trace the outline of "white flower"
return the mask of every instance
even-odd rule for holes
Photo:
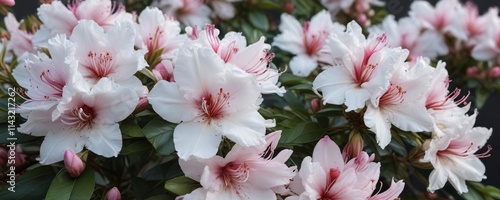
[[[478,159],[484,157],[488,157],[489,146],[487,152],[479,154],[474,154],[483,147],[490,136],[493,130],[480,127],[473,127],[477,113],[469,117],[463,117],[459,123],[451,125],[450,132],[442,137],[438,137],[431,140],[422,162],[431,162],[434,168],[429,177],[429,185],[427,189],[432,192],[445,186],[446,181],[449,181],[452,185],[460,194],[469,192],[465,181],[474,181],[478,182],[486,178],[485,174],[485,165]]]
[[[136,30],[137,32],[135,44],[138,47],[143,48],[148,50],[147,56],[155,52],[154,51],[162,49],[162,53],[161,55],[162,59],[173,59],[177,50],[184,42],[187,38],[180,34],[181,30],[179,22],[172,17],[165,15],[157,8],[146,7],[141,13],[138,18],[138,24],[136,24]]]
[[[66,39],[66,36],[62,35],[57,35],[57,36],[49,40],[47,49],[51,56],[50,59],[45,53],[40,53],[37,55],[32,55],[26,60],[25,65],[19,66],[14,69],[13,74],[16,80],[23,88],[27,89],[26,95],[28,98],[19,108],[20,112],[28,112],[34,109],[37,110],[41,109],[46,110],[58,104],[62,97],[63,89],[65,86],[74,82],[82,81],[82,77],[78,74],[77,69],[78,62],[76,61],[74,56],[76,49],[75,45]]]
[[[209,7],[201,0],[157,0],[153,2],[151,6],[157,7],[163,10],[168,15],[176,17],[180,21],[187,26],[196,26],[201,27],[206,24],[211,23],[210,16],[211,11]]]
[[[246,147],[235,145],[224,158],[219,156],[215,156],[208,159],[200,159],[191,157],[189,160],[179,160],[179,164],[186,176],[200,182],[203,187],[183,197],[185,200],[198,199],[205,194],[205,199],[219,199],[226,200],[249,199],[276,199],[276,195],[273,191],[273,187],[283,186],[289,183],[291,178],[295,177],[295,167],[289,167],[283,163],[288,160],[292,153],[289,149],[282,150],[273,158],[274,151],[278,143],[280,137],[281,131],[277,131],[266,135],[266,142],[258,146],[252,147]]]
[[[144,89],[139,79],[133,75],[148,65],[144,58],[145,51],[138,50],[134,50],[135,36],[135,31],[131,23],[127,22],[118,22],[106,32],[96,22],[88,20],[81,20],[75,28],[70,38],[70,40],[78,46],[75,55],[79,62],[78,70],[89,83],[93,84],[103,77],[107,77],[121,85],[133,88],[139,96],[144,96]]]
[[[306,200],[329,199],[339,199],[343,200],[351,199],[355,200],[378,199],[393,199],[397,198],[404,188],[404,184],[402,181],[394,182],[393,180],[389,189],[382,193],[373,194],[380,175],[380,163],[373,163],[374,155],[370,156],[364,151],[360,152],[357,157],[349,160],[344,160],[341,152],[338,146],[327,136],[319,140],[314,148],[312,157],[307,157],[303,159],[299,173],[292,181],[290,185],[292,192],[301,196],[300,197],[294,196],[286,198],[289,200]],[[295,185],[298,181],[301,185]]]
[[[375,34],[380,34],[385,33],[390,40],[387,41],[390,46],[395,47],[399,46],[410,51],[411,59],[414,59],[420,56],[423,56],[431,58],[435,58],[439,55],[445,54],[448,50],[448,48],[445,43],[441,38],[439,33],[432,31],[422,31],[422,26],[413,18],[408,17],[402,18],[396,21],[394,15],[389,15],[383,20],[382,24],[370,28],[370,33]],[[429,48],[429,46],[433,46],[433,48]]]
[[[408,64],[403,64],[403,60],[399,60],[401,64],[397,66],[391,78],[389,88],[375,101],[369,101],[367,105],[367,109],[364,115],[364,121],[367,127],[376,134],[377,142],[381,148],[385,148],[391,141],[391,124],[405,131],[420,132],[427,131],[431,131],[433,127],[433,121],[427,112],[425,104],[426,94],[431,81],[430,74],[425,72],[427,66],[425,62],[418,60],[416,65],[410,67]]]
[[[367,100],[371,100],[374,105],[376,105],[377,98],[389,88],[390,84],[390,79],[395,68],[401,61],[406,59],[408,52],[399,48],[387,48],[386,43],[387,36],[383,34],[377,37],[372,37],[367,40],[363,34],[359,25],[354,22],[347,24],[347,31],[342,33],[332,35],[329,42],[329,46],[333,56],[332,60],[337,64],[328,68],[317,76],[313,83],[313,89],[322,92],[324,103],[339,105],[345,104],[347,107],[346,111],[358,110],[364,108]]]
[[[475,59],[483,61],[491,61],[497,64],[500,64],[500,18],[496,15],[493,21],[492,19],[492,23],[488,24],[488,29],[486,34],[487,36],[476,45],[472,51],[471,55]]]
[[[21,30],[19,26],[20,26],[20,22],[18,22],[16,18],[12,13],[8,13],[4,20],[5,26],[9,34],[10,38],[7,44],[7,51],[12,51],[16,54],[18,62],[23,62],[23,58],[24,58],[30,53],[35,53],[35,50],[32,44],[32,37],[33,35],[29,33],[25,30]]]
[[[79,85],[83,82],[75,83],[70,86],[64,87],[63,96],[61,103],[49,110],[35,110],[30,114],[26,123],[22,124],[18,131],[39,136],[45,135],[40,151],[40,163],[45,164],[49,164],[63,160],[64,153],[67,149],[79,153],[84,147],[97,154],[106,157],[117,156],[122,146],[122,138],[118,123],[124,119],[133,112],[139,100],[138,96],[130,89],[116,84],[108,78],[102,78],[96,85],[89,89],[86,85]]]
[[[206,25],[204,30],[199,33],[194,29],[188,26],[187,31],[191,28],[194,34],[192,36],[194,42],[212,49],[217,53],[224,62],[233,64],[234,65],[248,73],[256,77],[258,83],[261,88],[261,93],[266,94],[275,93],[281,96],[287,91],[283,87],[279,87],[278,79],[281,74],[277,69],[271,67],[271,61],[275,54],[268,52],[271,47],[269,44],[265,43],[265,37],[262,37],[256,42],[247,46],[246,38],[239,32],[229,32],[220,40],[218,36],[220,31],[213,25]]]
[[[290,68],[293,74],[299,76],[307,76],[318,67],[318,62],[326,62],[329,64],[334,64],[328,60],[330,52],[328,48],[324,48],[328,37],[331,33],[335,31],[339,32],[344,30],[344,26],[337,23],[334,24],[329,13],[325,11],[321,11],[311,18],[311,22],[307,21],[301,26],[298,20],[292,16],[287,14],[282,14],[279,28],[282,33],[275,37],[273,44],[281,49],[292,53],[296,55],[290,62]]]
[[[79,0],[73,1],[66,6],[60,1],[56,0],[48,4],[42,4],[38,9],[38,15],[40,19],[44,23],[41,27],[40,30],[36,32],[33,38],[33,42],[35,46],[46,47],[47,40],[58,34],[64,34],[68,37],[70,36],[74,28],[78,23],[79,20],[92,20],[102,27],[106,29],[114,25],[118,21],[127,21],[132,22],[132,14],[125,12],[125,7],[121,4],[116,3],[110,0],[87,0],[80,2]]]
[[[222,135],[243,146],[255,146],[264,143],[264,135],[267,121],[257,112],[260,102],[260,90],[254,77],[230,64],[224,63],[222,59],[210,49],[194,45],[190,45],[180,49],[178,57],[174,61],[176,67],[174,68],[175,83],[163,81],[158,82],[151,91],[148,98],[154,109],[165,120],[176,123],[181,123],[174,129],[174,144],[180,158],[185,159],[192,155],[202,158],[209,158],[216,154]]]

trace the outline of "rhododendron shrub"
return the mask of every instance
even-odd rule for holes
[[[0,168],[3,172],[0,196],[4,199],[223,199],[288,199],[355,199],[364,200],[458,198],[475,199],[500,199],[500,189],[481,184],[488,169],[481,161],[495,151],[487,143],[494,130],[474,125],[485,99],[484,93],[499,86],[500,19],[496,7],[481,15],[472,3],[462,4],[456,0],[441,0],[434,6],[425,1],[414,1],[410,7],[409,16],[398,19],[380,9],[384,2],[376,0],[166,0],[156,1],[73,0],[69,1],[42,1],[35,14],[19,19],[5,7],[14,5],[13,1],[5,1],[0,7],[0,11],[5,17],[1,33],[0,76],[0,128]]]

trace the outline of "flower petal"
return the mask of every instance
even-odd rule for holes
[[[91,132],[84,133],[88,138],[85,145],[88,149],[97,154],[106,157],[116,157],[120,151],[122,147],[122,136],[119,127],[118,123],[109,125],[107,124],[100,125],[96,127],[92,127]]]
[[[54,163],[63,160],[64,156],[64,152],[67,150],[71,150],[76,153],[83,151],[84,141],[82,136],[74,134],[68,133],[63,129],[59,129],[59,131],[49,132],[42,143],[40,150],[40,163],[46,165]]]
[[[207,124],[203,123],[193,122],[183,122],[176,127],[174,131],[174,136],[173,136],[175,147],[178,153],[178,156],[182,159],[187,159],[190,155],[195,156],[201,158],[209,158],[213,156],[217,153],[218,147],[221,141],[221,135],[215,131],[212,127]]]
[[[160,115],[164,119],[171,122],[176,123],[192,121],[198,115],[200,111],[194,106],[192,102],[184,97],[179,88],[177,83],[173,83],[161,80],[157,83],[150,92],[148,96],[148,101],[152,106],[154,111]]]
[[[308,56],[305,54],[298,54],[297,56],[293,57],[290,61],[290,68],[293,74],[297,76],[304,77],[306,77],[310,75],[310,73],[316,69],[318,65],[317,60],[317,58]]]

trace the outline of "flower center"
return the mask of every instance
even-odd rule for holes
[[[224,186],[228,187],[235,186],[239,184],[247,181],[249,177],[249,170],[246,164],[245,163],[239,164],[235,164],[237,163],[230,162],[225,166],[220,169],[221,170],[220,174],[221,173],[220,177],[224,182]]]
[[[54,96],[61,97],[62,95],[63,87],[65,86],[65,82],[62,78],[51,73],[50,70],[46,70],[41,73],[40,77],[39,77],[41,81],[45,83],[50,87],[55,90],[55,93],[53,93]],[[48,96],[44,96],[45,99],[47,99],[50,97]]]
[[[378,63],[368,63],[372,55],[387,46],[387,37],[385,33],[379,36],[366,47],[364,51],[364,56],[362,62],[354,67],[355,77],[359,87],[364,83],[369,81],[370,80],[373,73],[378,66]]]
[[[332,187],[336,182],[341,173],[338,169],[330,168],[329,171],[327,178],[326,187],[324,191],[321,195],[320,200],[332,200],[337,199],[335,194],[330,193],[330,190]]]
[[[203,113],[203,115],[209,119],[217,119],[223,116],[224,112],[224,108],[229,105],[228,101],[230,96],[229,97],[229,93],[224,93],[222,88],[221,87],[219,91],[215,96],[211,94],[210,94],[202,98],[200,108]]]
[[[382,96],[379,101],[379,104],[382,105],[394,105],[402,103],[404,100],[404,95],[406,92],[399,86],[391,83],[388,89]]]
[[[318,33],[314,34],[315,33],[311,34],[309,32],[310,22],[306,21],[303,26],[304,37],[304,41],[306,52],[307,55],[311,56],[319,52],[326,42],[326,40],[329,34],[326,30],[323,30]]]
[[[88,61],[89,61],[86,67],[92,74],[91,78],[99,78],[106,77],[112,72],[113,68],[113,59],[109,52],[96,54],[98,53],[96,53],[91,51],[89,51],[88,56]]]
[[[83,106],[75,108],[72,110],[64,114],[61,119],[62,122],[73,127],[77,130],[81,130],[87,127],[91,127],[93,124],[93,119],[95,118],[95,114],[94,110],[90,107],[86,105],[83,105]]]

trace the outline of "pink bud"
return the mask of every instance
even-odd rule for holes
[[[476,66],[472,66],[468,68],[467,68],[466,72],[466,76],[472,78],[473,78],[477,77],[480,71],[480,69]]]
[[[314,99],[312,99],[310,103],[311,104],[311,108],[314,113],[319,111],[319,110],[321,106],[320,100],[316,98]]]
[[[496,78],[500,77],[500,66],[497,66],[493,67],[490,71],[490,76],[494,78]]]
[[[292,2],[289,2],[285,3],[285,4],[283,8],[285,12],[291,14],[294,10],[294,4]]]
[[[20,145],[18,145],[16,146],[15,155],[16,155],[15,158],[15,162],[14,166],[16,167],[20,167],[22,165],[26,162],[26,156],[23,152]]]
[[[15,1],[13,0],[0,0],[0,5],[10,6],[14,6],[15,5]]]
[[[146,109],[148,105],[148,101],[147,97],[141,97],[140,99],[139,97],[139,102],[136,107],[135,110],[135,112],[139,112],[144,110]]]
[[[370,21],[365,14],[361,14],[358,16],[358,20],[357,20],[360,25],[364,26],[368,26],[370,22]]]
[[[356,157],[363,151],[364,143],[363,139],[361,135],[358,131],[352,131],[349,137],[349,141],[345,147],[344,148],[342,153],[344,160],[349,160],[350,158],[354,158]]]
[[[79,177],[84,170],[85,169],[85,165],[81,159],[71,150],[66,150],[64,156],[64,162],[66,170],[69,172],[71,177]]]
[[[168,60],[163,60],[161,63],[157,64],[153,70],[152,71],[158,81],[161,80],[165,80],[170,82],[174,82],[173,70],[174,68],[172,61]]]
[[[108,191],[107,196],[107,200],[121,200],[121,195],[119,190],[115,187],[114,187]]]

